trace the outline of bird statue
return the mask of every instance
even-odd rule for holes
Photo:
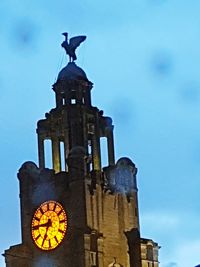
[[[86,36],[77,36],[70,39],[68,43],[68,32],[67,34],[66,32],[62,34],[65,36],[65,40],[61,45],[65,50],[66,52],[69,56],[69,61],[71,62],[76,60],[77,58],[75,52],[76,48],[86,39]]]

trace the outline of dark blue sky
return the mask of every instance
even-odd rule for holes
[[[20,223],[17,172],[23,162],[29,160],[37,162],[37,142],[35,130],[37,121],[55,105],[53,92],[51,88],[59,71],[67,62],[64,51],[60,45],[63,40],[61,33],[67,31],[70,35],[83,34],[87,35],[87,40],[79,47],[77,64],[85,70],[89,79],[95,84],[92,93],[94,105],[105,111],[105,115],[112,116],[115,127],[115,136],[116,158],[127,155],[135,162],[139,170],[138,178],[141,232],[143,237],[152,238],[161,245],[160,256],[161,267],[184,267],[193,266],[199,263],[200,238],[199,234],[200,222],[200,203],[199,199],[200,177],[200,20],[199,12],[200,4],[199,0],[187,1],[175,0],[135,0],[95,1],[89,0],[63,1],[28,1],[0,0],[0,47],[1,51],[0,80],[1,93],[0,98],[0,136],[1,179],[0,210],[1,214],[0,229],[0,251],[20,242]],[[3,256],[0,260],[0,266],[5,266]]]

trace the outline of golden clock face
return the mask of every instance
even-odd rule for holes
[[[40,249],[45,250],[51,250],[57,247],[62,241],[66,233],[67,227],[67,217],[65,211],[62,206],[62,205],[55,201],[47,201],[40,205],[40,206],[36,211],[33,217],[32,222],[31,230],[32,232],[32,236],[35,243]]]

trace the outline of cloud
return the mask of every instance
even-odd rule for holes
[[[169,262],[171,263],[168,263],[162,267],[177,267],[178,266],[177,263],[173,262]]]
[[[151,212],[143,213],[141,214],[141,218],[142,224],[146,225],[153,230],[153,229],[159,231],[159,230],[163,230],[163,227],[168,230],[175,229],[180,225],[181,221],[181,220],[180,216],[174,213],[167,212],[161,211],[162,212],[158,211],[154,212],[150,211]]]
[[[177,249],[177,262],[180,263],[176,266],[181,267],[186,267],[191,266],[191,262],[193,267],[200,263],[199,250],[200,252],[200,239],[196,239],[198,240],[184,240],[186,241],[181,243],[180,245]]]
[[[192,267],[197,266],[200,262],[199,254],[200,246],[200,239],[198,240],[185,240],[181,242],[178,246],[174,248],[174,254],[173,256],[176,261],[169,261],[170,259],[164,262],[164,261],[161,262],[161,266],[164,267]]]
[[[199,216],[192,212],[169,211],[159,210],[155,211],[143,212],[140,217],[141,218],[142,232],[143,237],[151,238],[161,246],[159,260],[162,267],[182,267],[195,266],[200,263],[199,253],[200,249],[200,239],[196,238],[197,229],[198,229]]]

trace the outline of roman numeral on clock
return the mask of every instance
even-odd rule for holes
[[[35,239],[36,240],[40,239],[38,238],[41,237],[40,233]]]
[[[59,242],[56,236],[54,238],[57,243],[59,243]]]

